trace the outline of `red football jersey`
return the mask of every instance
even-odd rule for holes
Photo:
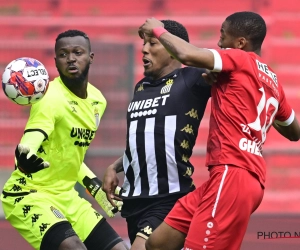
[[[214,73],[219,71],[218,82],[212,86],[211,111],[207,150],[206,165],[209,166],[223,164],[231,164],[248,170],[256,174],[263,186],[265,181],[266,165],[262,155],[262,147],[266,139],[268,130],[270,129],[274,120],[282,125],[289,125],[294,119],[294,112],[287,102],[282,86],[278,83],[276,75],[270,67],[264,63],[262,59],[257,54],[236,49],[229,49],[223,50],[210,50],[214,53],[215,61]]]

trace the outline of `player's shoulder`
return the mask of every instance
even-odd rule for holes
[[[202,75],[202,74],[206,72],[205,69],[201,68],[191,67],[185,67],[181,69],[180,68],[181,75],[182,73],[183,78],[186,83],[190,82],[197,83],[197,82],[201,85],[206,85],[206,83]]]
[[[61,84],[60,79],[61,78],[57,77],[55,78],[51,81],[49,82],[48,89],[46,93],[46,96],[53,95],[55,96],[60,95],[62,87]]]
[[[100,89],[95,86],[89,82],[88,85],[87,89],[88,93],[89,96],[93,96],[97,98],[105,99],[105,98],[103,94]]]
[[[185,75],[186,74],[190,74],[190,73],[202,75],[202,73],[205,73],[205,69],[201,68],[194,67],[188,66],[189,67],[184,67],[180,69],[179,70],[180,73]]]

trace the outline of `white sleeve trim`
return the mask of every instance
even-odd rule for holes
[[[214,66],[213,70],[210,71],[214,72],[220,72],[222,69],[222,60],[220,55],[217,51],[213,49],[208,49],[213,53],[214,57]]]
[[[281,121],[275,120],[275,123],[282,126],[288,126],[293,122],[295,117],[295,113],[293,109],[292,112],[289,118],[285,121]]]

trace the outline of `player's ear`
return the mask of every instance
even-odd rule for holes
[[[237,39],[239,40],[238,41],[237,48],[242,49],[246,46],[247,42],[246,38],[242,37],[241,37]]]
[[[90,52],[90,64],[94,63],[93,62],[94,54],[93,52]]]

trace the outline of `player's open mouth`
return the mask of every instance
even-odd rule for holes
[[[144,64],[142,65],[145,67],[149,66],[151,64],[150,60],[146,59],[148,58],[144,58],[142,59]]]
[[[69,66],[67,69],[68,72],[71,73],[77,73],[78,72],[78,68],[75,66]]]

